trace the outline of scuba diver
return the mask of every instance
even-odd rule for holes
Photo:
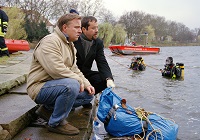
[[[179,63],[176,63],[176,66],[173,62],[173,58],[172,57],[168,57],[166,60],[166,62],[164,66],[164,67],[165,68],[160,70],[162,74],[162,76],[169,77],[173,79],[178,78],[182,77],[181,76],[181,69]]]
[[[146,69],[146,65],[142,57],[133,57],[132,60],[130,67],[130,69],[134,70],[138,70],[142,71]]]

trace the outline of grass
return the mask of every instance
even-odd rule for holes
[[[0,57],[0,64],[3,65],[8,63],[8,61],[12,60],[12,56],[8,57],[9,56],[2,56],[4,57]]]
[[[15,59],[17,57],[23,54],[20,52],[15,52],[17,53],[10,54],[10,57],[6,56],[0,57],[0,65],[5,65],[9,64],[9,61],[11,61]]]

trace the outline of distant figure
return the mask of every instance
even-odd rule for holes
[[[5,39],[4,38],[7,31],[8,23],[9,20],[7,15],[2,9],[3,5],[1,3],[0,6],[0,57],[4,56],[8,56],[9,58],[9,52],[7,47],[5,43]]]
[[[161,69],[162,76],[169,77],[174,79],[175,78],[180,78],[181,76],[181,70],[179,66],[180,65],[175,65],[173,62],[173,58],[172,57],[168,57],[166,60],[166,62],[164,66],[164,69]]]
[[[136,42],[134,40],[132,43],[133,46],[136,46]]]
[[[146,69],[146,65],[142,57],[133,57],[132,60],[130,67],[132,70],[138,70],[142,71]]]
[[[74,9],[72,9],[68,12],[73,13],[75,13],[79,15],[79,13]]]

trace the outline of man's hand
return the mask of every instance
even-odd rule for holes
[[[94,95],[95,93],[95,88],[93,86],[89,86],[86,88],[89,93],[89,94]]]
[[[107,87],[111,87],[114,88],[115,86],[115,85],[112,79],[108,79],[107,82]]]

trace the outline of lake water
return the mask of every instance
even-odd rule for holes
[[[200,99],[200,64],[199,60],[200,51],[200,47],[188,46],[190,47],[161,47],[161,50],[159,54],[143,55],[134,55],[136,56],[142,56],[147,66],[145,71],[137,71],[129,70],[128,67],[131,63],[131,59],[133,55],[115,55],[111,53],[108,49],[105,49],[105,53],[109,64],[111,68],[115,81],[116,87],[113,91],[117,94],[122,98],[126,99],[128,104],[134,107],[139,107],[143,108],[147,111],[150,111],[158,114],[166,118],[171,118],[179,125],[178,140],[200,140]],[[161,69],[164,67],[165,61],[168,56],[172,56],[175,62],[184,63],[185,69],[184,80],[174,80],[165,78],[161,76],[159,69]],[[103,124],[100,130],[99,134],[102,139],[108,136],[103,128]]]

